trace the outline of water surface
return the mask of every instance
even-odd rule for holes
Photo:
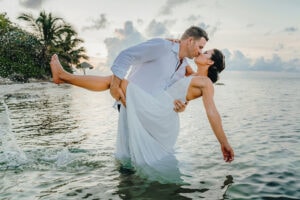
[[[220,149],[207,120],[201,99],[190,102],[185,112],[181,114],[181,131],[176,147],[177,155],[186,185],[166,184],[151,182],[138,177],[133,173],[119,170],[119,166],[114,157],[118,112],[112,108],[113,101],[108,92],[96,93],[79,88],[65,85],[58,86],[51,83],[39,83],[0,85],[0,199],[130,199],[289,199],[298,199],[300,195],[300,108],[300,74],[258,72],[225,72],[221,81],[224,85],[215,85],[215,101],[223,121],[223,126],[236,154],[235,161],[229,165],[222,160]]]

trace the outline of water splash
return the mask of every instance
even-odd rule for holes
[[[11,121],[9,115],[9,110],[7,105],[3,99],[1,102],[1,103],[3,106],[4,110],[2,109],[0,109],[1,113],[0,111],[0,130],[6,130],[11,131]]]
[[[61,150],[57,152],[55,153],[57,154],[53,154],[53,152],[47,152],[47,150],[45,154],[42,158],[41,156],[41,160],[42,160],[48,163],[55,163],[55,164],[58,168],[62,167],[66,167],[69,164],[75,160],[75,158],[72,154],[67,147],[66,147]]]
[[[63,150],[57,153],[57,158],[56,162],[55,162],[58,167],[63,167],[67,165],[73,161],[73,158],[67,147],[66,146]]]
[[[13,169],[26,166],[27,167],[34,167],[36,164],[39,165],[41,160],[55,164],[58,168],[65,167],[69,164],[74,161],[74,157],[67,147],[64,148],[54,154],[51,152],[47,152],[42,158],[40,155],[36,155],[33,151],[29,151],[27,156],[18,144],[13,132],[11,120],[10,116],[11,116],[10,110],[7,104],[4,99],[0,100],[0,169]],[[34,164],[32,166],[27,164]],[[30,161],[28,158],[29,155]]]
[[[25,154],[22,150],[18,145],[16,140],[11,130],[11,120],[9,116],[9,109],[7,105],[3,99],[1,102],[4,108],[4,110],[0,110],[0,139],[2,146],[1,144],[0,151],[0,163],[5,163],[6,168],[15,168],[27,163],[29,161],[28,160]]]

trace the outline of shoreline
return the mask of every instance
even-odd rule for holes
[[[52,82],[52,80],[50,79],[40,79],[30,78],[29,77],[28,82],[25,82],[13,81],[8,78],[6,78],[0,77],[0,85],[8,85],[19,84],[34,83],[50,82]]]

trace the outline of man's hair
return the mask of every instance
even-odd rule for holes
[[[196,39],[199,39],[203,37],[208,41],[209,39],[207,34],[206,31],[199,27],[195,26],[192,26],[186,30],[182,36],[181,39],[187,39],[188,37],[192,37]]]

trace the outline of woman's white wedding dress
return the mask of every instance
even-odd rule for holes
[[[174,106],[174,100],[179,99],[185,102],[188,88],[192,77],[190,76],[181,79],[164,91],[159,94],[160,95],[153,96],[143,90],[133,83],[129,83],[126,92],[126,108],[122,107],[121,106],[120,115],[126,115],[127,122],[119,124],[119,127],[123,130],[128,130],[128,132],[118,131],[116,156],[117,158],[125,168],[133,168],[139,175],[148,179],[163,182],[182,182],[175,155],[174,148],[179,132],[179,115],[173,110]],[[127,112],[123,112],[125,108]]]

